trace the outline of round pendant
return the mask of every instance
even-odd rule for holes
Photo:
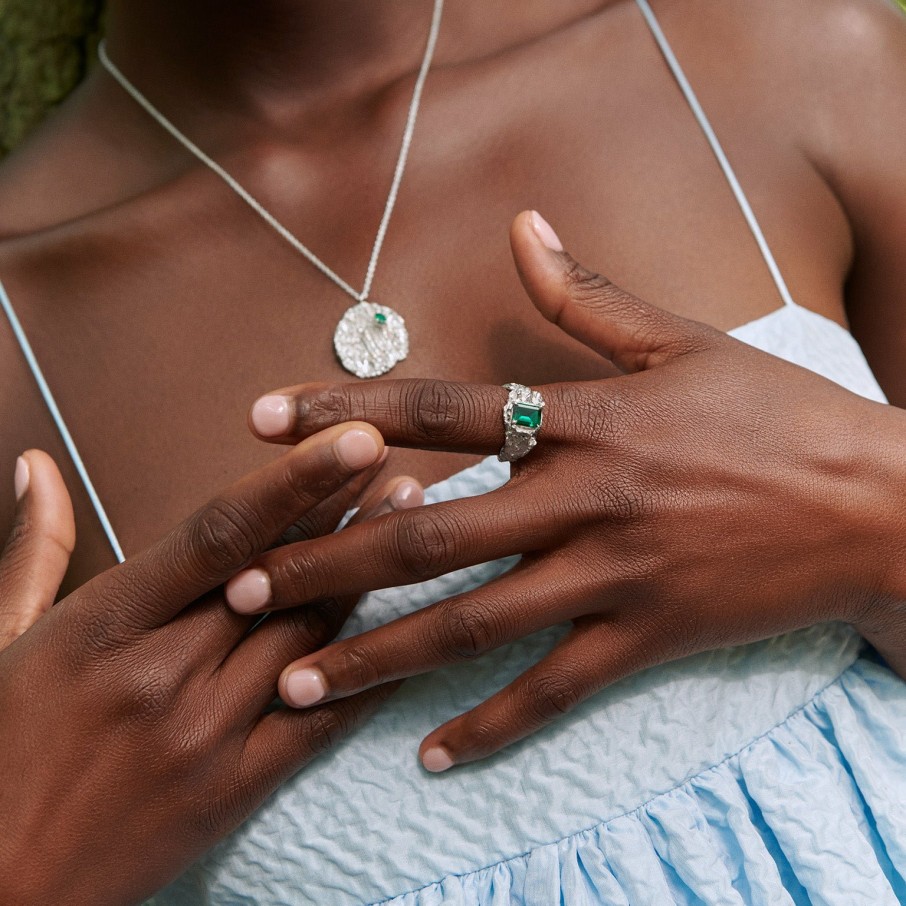
[[[335,351],[343,367],[356,376],[363,379],[376,377],[386,373],[407,357],[409,350],[408,335],[403,318],[391,308],[369,302],[360,302],[347,310],[337,326],[334,336]]]

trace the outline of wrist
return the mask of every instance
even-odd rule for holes
[[[853,493],[846,495],[846,523],[852,528],[854,544],[851,554],[860,576],[858,601],[848,619],[876,646],[886,633],[899,633],[906,622],[906,411],[886,406],[872,406],[868,419],[855,423],[853,430],[857,437],[853,466],[856,476],[852,483]]]

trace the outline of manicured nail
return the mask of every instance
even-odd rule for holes
[[[537,211],[532,211],[531,216],[532,222],[532,226],[537,236],[546,247],[557,252],[563,251],[563,246],[556,233],[547,221]]]
[[[453,766],[453,761],[449,754],[441,747],[431,747],[425,751],[422,757],[422,764],[427,771],[434,773],[444,772]]]
[[[399,485],[372,510],[362,514],[364,518],[373,519],[393,512],[421,506],[424,501],[424,491],[418,483],[408,481]]]
[[[269,576],[264,570],[255,568],[243,571],[229,580],[225,588],[225,593],[228,604],[234,611],[243,614],[256,612],[270,601],[271,595],[271,588]]]
[[[251,410],[251,421],[254,428],[259,435],[266,437],[280,436],[288,432],[290,425],[290,404],[288,398],[277,395],[270,395],[263,397],[256,401]]]
[[[424,502],[424,492],[421,486],[415,482],[408,481],[402,483],[395,488],[391,495],[391,505],[394,510],[402,510],[421,506]]]
[[[286,704],[302,708],[312,706],[324,698],[327,690],[324,675],[316,668],[300,668],[290,673],[284,683]]]
[[[335,443],[335,450],[342,463],[351,470],[359,470],[371,465],[377,461],[379,454],[378,444],[370,433],[359,429],[353,429],[343,434]]]
[[[14,483],[16,502],[20,501],[28,489],[30,478],[30,470],[27,462],[23,456],[18,456],[15,468]]]

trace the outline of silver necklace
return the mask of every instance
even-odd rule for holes
[[[370,301],[369,296],[381,250],[403,176],[418,114],[423,89],[431,64],[440,28],[444,0],[435,0],[431,25],[424,55],[414,88],[400,150],[391,186],[369,260],[362,290],[358,292],[311,251],[222,167],[206,154],[172,123],[119,69],[109,58],[105,39],[99,46],[99,59],[106,70],[144,110],[201,162],[218,176],[279,235],[340,288],[356,300],[339,321],[334,336],[334,348],[343,368],[360,378],[372,378],[388,372],[409,354],[409,339],[404,320],[393,308]]]

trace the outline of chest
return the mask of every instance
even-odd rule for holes
[[[371,298],[396,309],[407,321],[412,351],[392,377],[430,376],[492,383],[585,380],[610,374],[610,366],[541,319],[524,295],[510,257],[506,230],[515,212],[531,206],[549,218],[574,256],[650,302],[727,329],[779,307],[777,292],[711,151],[645,33],[579,62],[545,81],[530,64],[475,73],[457,83],[442,74],[426,95],[409,164],[377,270]],[[245,412],[261,392],[311,380],[354,380],[339,367],[333,351],[333,330],[352,299],[310,265],[210,173],[198,168],[17,257],[6,281],[63,412],[128,553],[144,546],[227,482],[276,454],[248,434]],[[336,142],[260,143],[230,164],[282,222],[356,289],[360,288],[395,160],[397,136],[373,131]],[[770,141],[731,113],[732,99],[719,96],[713,118],[798,301],[839,319],[844,220],[832,197],[805,161],[780,137]],[[53,447],[59,461],[66,461],[23,370],[20,414],[13,417],[21,444]],[[461,456],[396,453],[388,466],[430,483],[468,464]],[[110,558],[84,498],[78,502],[81,572],[87,576]],[[393,118],[374,110],[375,122],[393,126]]]

